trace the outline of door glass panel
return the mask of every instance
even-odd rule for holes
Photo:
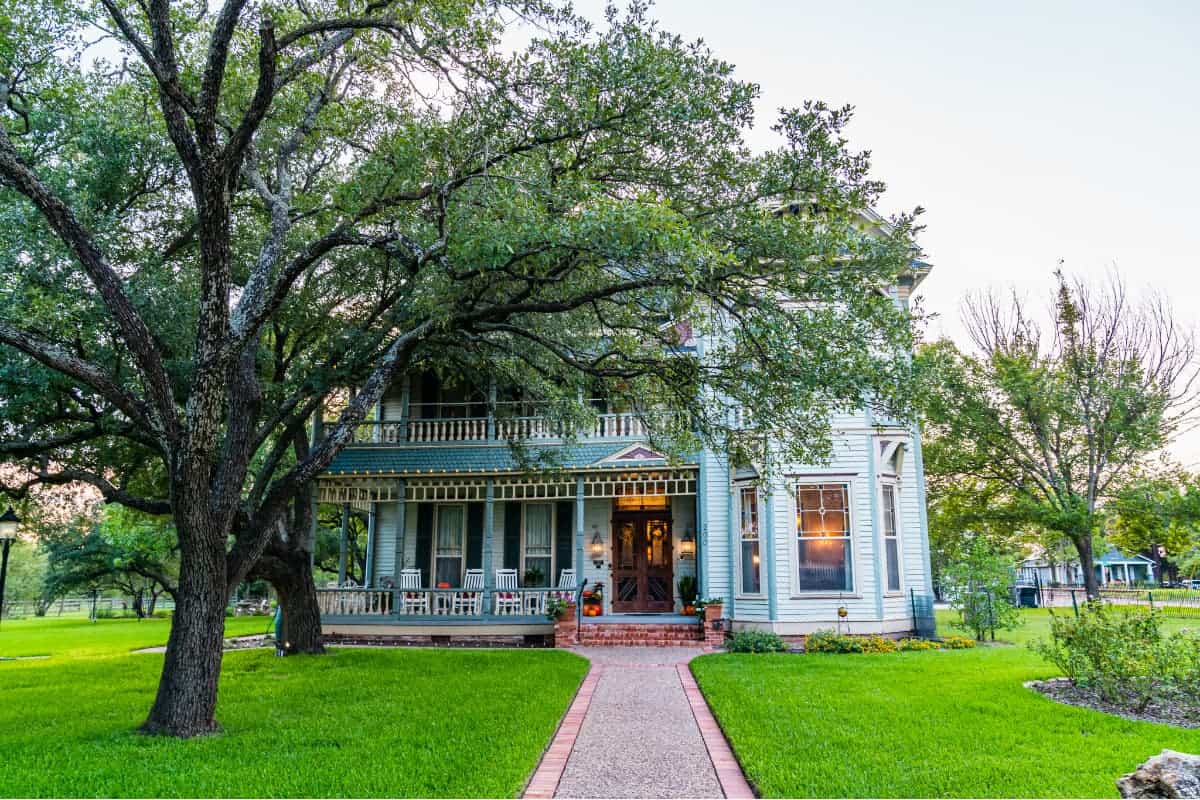
[[[659,576],[650,576],[647,581],[648,599],[654,602],[661,602],[670,600],[669,583],[666,578]]]
[[[667,523],[657,520],[647,522],[647,554],[648,566],[656,568],[666,567],[669,563],[669,543]]]
[[[635,531],[633,523],[621,523],[617,533],[617,568],[622,569],[635,569],[636,563],[634,535]]]

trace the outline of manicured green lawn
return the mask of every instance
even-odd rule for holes
[[[898,653],[875,655],[712,655],[693,661],[692,669],[748,775],[763,796],[946,797],[1116,797],[1114,779],[1165,747],[1200,753],[1200,731],[1124,720],[1097,712],[1060,705],[1022,687],[1024,681],[1052,676],[1056,671],[1023,646],[998,646],[959,651]],[[1034,612],[1026,628],[1008,637],[1026,641],[1048,628],[1046,613]]]
[[[51,659],[0,662],[0,796],[225,796],[515,796],[523,787],[586,671],[586,661],[562,651],[342,649],[323,657],[275,658],[270,650],[231,652],[225,656],[217,715],[225,730],[218,735],[187,741],[145,737],[134,732],[152,702],[162,655],[129,654],[130,649],[164,643],[168,630],[165,622],[101,621],[96,626],[50,621],[6,621],[0,628],[0,655],[53,654]],[[261,632],[267,620],[260,618],[229,619],[229,634]]]
[[[169,634],[169,620],[160,618],[142,620],[130,619],[101,619],[94,623],[82,617],[33,617],[4,621],[0,626],[0,657],[47,655],[63,659],[123,655],[140,648],[164,645]],[[273,618],[260,616],[227,618],[226,623],[226,637],[267,633]]]

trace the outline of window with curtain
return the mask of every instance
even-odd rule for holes
[[[803,591],[849,591],[853,589],[849,500],[849,483],[821,483],[817,484],[799,484],[796,488],[797,571],[798,588]]]
[[[454,588],[462,585],[465,551],[465,507],[461,505],[438,505],[436,517],[436,535],[434,553],[434,566],[435,586],[444,583]]]
[[[524,548],[524,560],[523,571],[527,585],[546,586],[555,584],[552,573],[553,563],[553,517],[554,505],[538,503],[525,505]],[[540,573],[540,578],[533,574]]]
[[[753,487],[743,487],[739,492],[741,552],[740,553],[740,594],[761,594],[760,567],[760,540],[757,501],[757,490]]]
[[[885,483],[882,487],[883,499],[883,521],[884,543],[886,562],[886,590],[890,592],[899,592],[901,588],[899,556],[898,520],[895,485]]]

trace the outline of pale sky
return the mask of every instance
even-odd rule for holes
[[[940,314],[928,333],[963,340],[957,306],[968,290],[1014,285],[1042,308],[1059,258],[1069,273],[1101,276],[1114,265],[1134,292],[1150,286],[1167,294],[1183,322],[1200,321],[1200,2],[851,2],[660,0],[651,12],[669,30],[705,41],[744,78],[763,87],[752,145],[769,147],[775,110],[811,99],[857,106],[848,135],[853,147],[872,151],[875,175],[890,186],[878,210],[887,213],[924,206],[922,243],[935,269],[922,288],[926,310]],[[1200,432],[1177,443],[1173,453],[1194,468],[1200,467]],[[604,3],[582,0],[576,9],[599,21]]]

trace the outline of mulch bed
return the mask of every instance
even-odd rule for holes
[[[1118,716],[1126,719],[1167,724],[1185,728],[1200,728],[1200,718],[1195,709],[1168,698],[1153,700],[1143,711],[1137,711],[1128,706],[1111,703],[1103,698],[1094,690],[1077,686],[1069,678],[1056,678],[1043,681],[1032,681],[1025,683],[1026,687],[1034,690],[1059,703],[1086,708]]]

